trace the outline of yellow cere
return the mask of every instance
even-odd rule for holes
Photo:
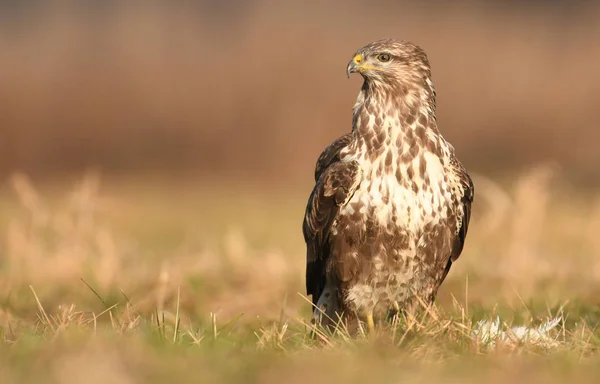
[[[363,58],[361,54],[357,54],[353,59],[353,61],[357,64],[361,64],[361,63],[363,59]]]

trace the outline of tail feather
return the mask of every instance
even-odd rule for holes
[[[334,325],[338,321],[338,317],[340,313],[340,309],[338,296],[332,287],[327,282],[317,301],[316,306],[313,310],[313,314],[312,319],[314,324],[319,324],[326,327]]]

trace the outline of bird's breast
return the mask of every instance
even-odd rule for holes
[[[447,218],[451,207],[449,203],[453,200],[448,174],[444,165],[444,160],[425,151],[410,161],[402,161],[401,156],[397,154],[390,155],[385,151],[382,156],[373,159],[363,158],[360,162],[362,169],[362,180],[353,196],[340,212],[342,216],[351,215],[365,223],[369,222],[391,230],[400,229],[415,233],[428,224],[435,224]]]

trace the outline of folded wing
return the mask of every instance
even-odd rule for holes
[[[316,303],[325,285],[327,259],[331,253],[329,239],[331,227],[339,213],[340,208],[350,200],[360,181],[360,169],[356,161],[340,161],[339,152],[345,145],[343,140],[347,140],[343,136],[327,148],[320,157],[317,163],[316,178],[316,184],[308,200],[303,223],[303,233],[307,248],[306,286],[307,294],[312,295],[314,304]]]

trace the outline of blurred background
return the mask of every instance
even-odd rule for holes
[[[415,361],[386,352],[392,345],[376,343],[371,358],[390,357],[402,378],[424,367],[428,374],[442,360],[453,362],[463,348],[470,348],[469,367],[451,371],[477,375],[474,362],[481,362],[479,345],[469,347],[446,332],[446,316],[467,322],[496,316],[519,325],[549,315],[564,314],[567,334],[579,335],[558,351],[571,348],[574,363],[599,350],[600,285],[600,6],[592,2],[560,0],[399,1],[157,0],[140,2],[111,0],[0,0],[0,350],[8,362],[0,362],[0,381],[10,383],[10,372],[39,377],[31,382],[98,382],[112,373],[110,382],[134,383],[133,377],[168,366],[177,376],[222,370],[228,378],[241,368],[247,352],[271,345],[279,352],[283,340],[292,337],[291,352],[302,350],[315,358],[295,368],[275,368],[275,354],[264,355],[264,364],[249,358],[249,367],[276,369],[262,382],[315,381],[344,377],[370,382],[378,368],[356,377],[354,368],[340,376],[331,367],[369,366],[371,359],[320,361],[323,356],[293,341],[305,339],[304,325],[312,308],[304,295],[305,247],[300,224],[313,182],[315,160],[326,145],[351,129],[351,110],[362,82],[359,76],[346,79],[345,68],[355,50],[376,39],[391,37],[414,41],[428,52],[437,93],[439,127],[473,177],[476,193],[466,246],[438,293],[438,307],[445,312],[442,328],[424,332],[426,344],[402,344]],[[136,340],[160,346],[166,330],[185,350],[185,360],[174,362],[157,353],[140,370]],[[84,355],[56,336],[74,329],[103,340]],[[497,381],[525,382],[532,376],[505,369],[511,360],[499,359]],[[563,361],[555,364],[541,355],[549,369],[535,365],[530,370],[557,380],[565,374]],[[206,345],[206,364],[199,364],[188,345]],[[39,337],[54,345],[31,354]],[[510,350],[508,357],[538,355],[537,349],[529,355]],[[20,348],[23,362],[9,353]],[[581,324],[596,333],[579,332]],[[118,371],[130,362],[128,374]]]
[[[106,174],[201,172],[220,177],[227,175],[261,183],[299,182],[309,189],[314,161],[326,144],[350,129],[351,109],[362,80],[357,76],[348,81],[343,68],[356,49],[373,40],[386,37],[408,39],[421,45],[429,55],[438,94],[438,117],[443,134],[453,143],[469,169],[488,174],[517,171],[534,163],[549,161],[569,169],[565,176],[572,182],[594,184],[600,178],[599,160],[600,82],[600,8],[587,1],[513,1],[425,2],[403,1],[289,2],[249,0],[244,2],[207,0],[134,3],[123,1],[1,1],[0,9],[0,172],[5,175],[17,169],[43,179],[93,167]]]

